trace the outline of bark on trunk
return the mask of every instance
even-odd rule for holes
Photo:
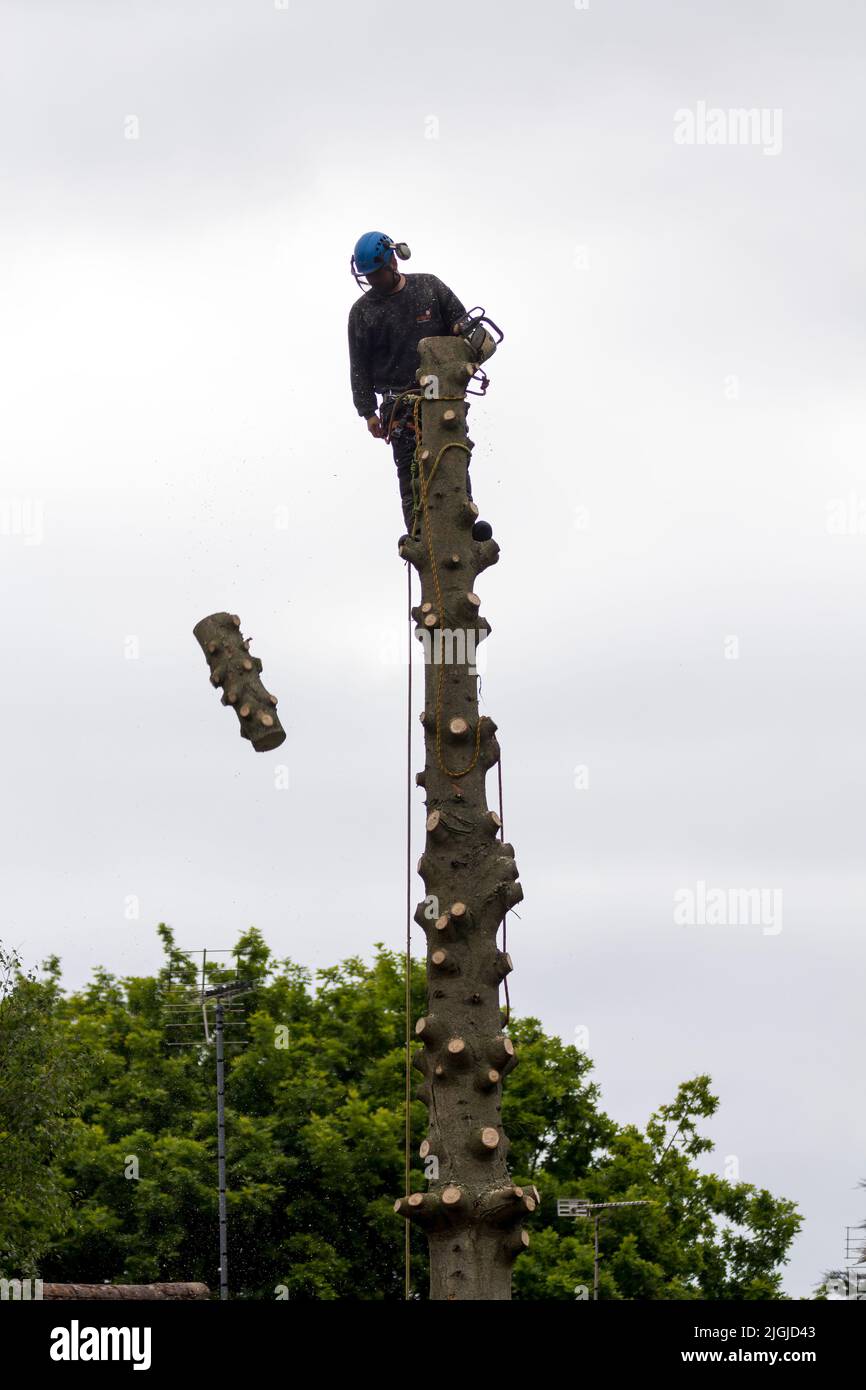
[[[149,1300],[181,1301],[186,1300],[207,1300],[210,1296],[208,1286],[202,1283],[162,1283],[140,1285],[67,1284],[45,1283],[42,1290],[43,1301],[126,1300],[130,1301]]]
[[[421,341],[419,383],[426,396],[420,407],[419,487],[422,503],[419,533],[402,543],[400,553],[418,569],[422,602],[412,611],[425,652],[425,769],[415,779],[426,790],[426,848],[418,866],[426,892],[414,916],[427,935],[427,1012],[414,1029],[423,1047],[414,1062],[425,1078],[415,1093],[429,1108],[429,1132],[420,1156],[439,1162],[426,1193],[414,1193],[395,1202],[395,1211],[427,1230],[430,1253],[430,1298],[437,1300],[509,1300],[513,1262],[530,1240],[521,1223],[536,1205],[536,1195],[512,1185],[507,1167],[508,1142],[500,1120],[502,1078],[516,1063],[513,1044],[503,1033],[498,989],[512,962],[497,947],[496,936],[505,912],[523,899],[512,847],[498,839],[499,818],[487,805],[484,778],[500,757],[494,721],[478,712],[475,648],[490,630],[473,587],[477,574],[499,559],[496,541],[474,541],[471,532],[478,508],[467,499],[466,478],[469,454],[465,418],[465,390],[474,369],[467,346],[458,338],[430,338]]]

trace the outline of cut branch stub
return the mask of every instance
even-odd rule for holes
[[[452,904],[449,910],[436,919],[434,925],[436,931],[445,934],[452,934],[455,930],[468,926],[471,922],[471,915],[466,905],[459,901]]]
[[[458,974],[460,971],[460,965],[451,952],[442,947],[439,947],[431,953],[431,964],[437,969],[449,974]]]
[[[513,1259],[528,1249],[530,1244],[530,1235],[526,1229],[521,1228],[508,1234],[505,1238],[503,1245],[505,1255]]]
[[[427,898],[420,901],[417,905],[412,919],[421,927],[425,929],[429,927],[431,923],[429,912],[430,910]]]
[[[500,1035],[493,1039],[489,1051],[489,1060],[502,1072],[509,1064],[513,1065],[515,1058],[515,1049],[512,1040],[504,1035]]]
[[[399,1199],[394,1204],[394,1211],[405,1218],[414,1221],[423,1226],[435,1225],[441,1211],[441,1199],[437,1194],[416,1192]]]
[[[442,1027],[431,1014],[418,1019],[415,1025],[415,1031],[416,1037],[423,1041],[427,1046],[436,1047],[443,1037]]]
[[[500,899],[502,903],[503,914],[509,909],[515,906],[522,901],[524,896],[522,886],[519,882],[503,884],[500,890]]]
[[[475,549],[475,567],[477,572],[481,573],[487,568],[498,562],[500,552],[500,548],[497,542],[492,538],[486,541],[474,543]]]
[[[420,569],[424,567],[426,560],[425,548],[420,539],[405,536],[398,544],[398,553],[402,558],[411,562],[416,568]]]
[[[505,952],[497,951],[495,956],[493,972],[496,980],[500,981],[513,971],[513,963],[510,954]]]
[[[469,1058],[469,1054],[464,1038],[454,1037],[449,1040],[446,1050],[450,1063],[455,1066],[463,1066],[468,1064]]]
[[[482,1195],[478,1203],[478,1208],[485,1220],[496,1225],[518,1225],[526,1213],[534,1210],[536,1205],[533,1199],[527,1195],[521,1187],[512,1185],[492,1189]]]
[[[498,856],[494,862],[503,883],[513,882],[519,878],[519,871],[513,858],[506,856]]]
[[[480,1157],[491,1157],[500,1145],[502,1137],[498,1129],[492,1126],[486,1126],[470,1135],[470,1146],[475,1154]]]
[[[441,1195],[441,1199],[444,1206],[453,1212],[466,1207],[468,1204],[466,1196],[460,1187],[452,1184],[444,1188]]]
[[[469,1207],[469,1200],[460,1187],[452,1184],[447,1186],[439,1193],[413,1193],[394,1202],[394,1212],[429,1230],[445,1230],[465,1215]]]
[[[226,613],[214,613],[198,622],[192,631],[209,664],[211,684],[223,687],[222,703],[234,707],[239,718],[241,736],[249,740],[256,751],[269,751],[281,745],[286,736],[276,712],[277,698],[266,690],[260,679],[262,661],[248,655],[249,641],[245,641],[241,633],[239,616]]]

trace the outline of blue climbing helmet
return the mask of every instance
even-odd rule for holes
[[[409,247],[404,242],[396,243],[386,234],[378,231],[371,231],[362,235],[355,244],[353,255],[350,259],[350,271],[360,286],[360,277],[368,275],[383,267],[389,260],[392,252],[396,252],[399,259],[406,260],[410,255]]]

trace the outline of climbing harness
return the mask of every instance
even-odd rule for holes
[[[385,431],[383,437],[386,443],[390,443],[393,436],[401,432],[406,428],[414,428],[414,421],[410,424],[405,414],[398,415],[398,408],[405,397],[417,395],[417,386],[402,389],[386,388],[383,393],[380,410]],[[384,424],[387,415],[387,425]]]

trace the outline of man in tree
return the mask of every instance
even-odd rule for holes
[[[390,441],[397,470],[406,533],[412,534],[415,522],[411,472],[416,444],[412,398],[401,395],[408,389],[417,389],[416,373],[419,364],[418,343],[422,338],[455,332],[467,311],[447,285],[431,274],[402,274],[397,258],[408,259],[409,252],[404,243],[394,243],[385,233],[372,231],[358,238],[350,266],[359,286],[364,278],[370,288],[352,305],[348,325],[351,388],[355,406],[372,436]],[[476,521],[472,536],[478,540],[489,539],[493,531],[487,522]],[[467,472],[467,494],[471,501],[471,483]],[[383,398],[377,413],[376,392]]]

